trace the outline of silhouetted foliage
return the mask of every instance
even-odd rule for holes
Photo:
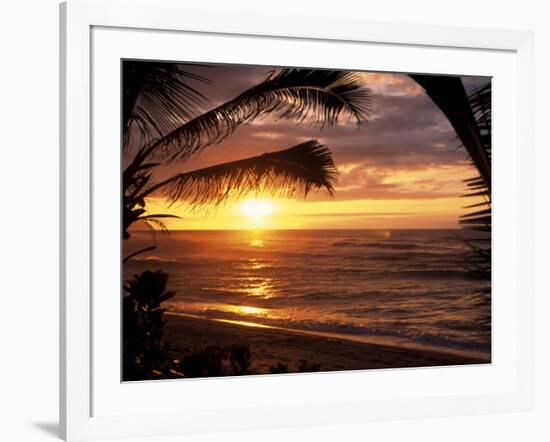
[[[124,145],[128,144],[131,125],[136,129],[146,142],[170,132],[179,126],[178,121],[183,117],[189,119],[195,116],[196,109],[204,108],[209,101],[191,85],[195,83],[202,83],[211,84],[210,80],[185,70],[179,64],[147,61],[129,60],[124,62],[123,75],[123,127],[125,136]]]
[[[164,123],[173,124],[177,121],[178,127],[170,131],[165,131],[151,143],[145,145],[141,152],[143,157],[159,159],[170,162],[185,159],[208,146],[219,143],[243,124],[249,123],[269,113],[279,118],[288,118],[321,126],[333,126],[345,114],[361,126],[368,123],[372,108],[371,91],[366,87],[361,73],[349,71],[314,69],[281,69],[278,74],[270,73],[264,81],[244,91],[234,98],[191,119],[182,112],[177,119],[166,115],[159,114]],[[126,61],[123,68],[132,68],[132,61]]]
[[[183,357],[179,366],[179,371],[182,373],[183,377],[193,378],[198,377],[210,377],[223,376],[225,372],[224,367],[224,361],[227,356],[227,351],[219,346],[209,346],[205,348],[195,348]]]
[[[269,367],[269,373],[274,374],[290,373],[289,372],[288,365],[280,362],[276,363],[278,364]]]
[[[243,375],[250,374],[250,371],[252,363],[252,354],[249,346],[242,344],[235,344],[230,348],[229,358],[233,373],[233,374],[238,375]]]
[[[491,286],[492,251],[491,242],[492,218],[492,208],[491,185],[485,182],[481,175],[465,180],[467,191],[464,197],[482,198],[481,202],[467,206],[471,211],[461,217],[460,222],[463,228],[479,232],[476,236],[468,241],[472,251],[469,258],[469,266],[471,273],[487,282],[487,286],[480,293],[480,297],[486,301],[490,302]],[[491,83],[473,91],[468,97],[474,116],[477,130],[481,138],[484,154],[490,162],[492,147],[492,110]],[[485,324],[490,326],[491,321],[490,312],[484,320]]]
[[[170,377],[174,375],[173,370],[173,363],[169,349],[162,339],[163,329],[164,324],[162,303],[175,295],[171,292],[167,292],[168,274],[161,271],[152,272],[148,271],[136,276],[124,286],[125,294],[122,301],[123,323],[123,379],[127,381]]]
[[[427,94],[446,116],[473,162],[487,188],[491,188],[490,134],[488,138],[484,132],[488,127],[481,126],[478,117],[480,115],[473,97],[467,95],[461,78],[457,76],[433,75],[423,75],[415,74],[410,76],[424,88]],[[490,92],[485,99],[489,99],[489,110],[490,108]]]
[[[232,346],[228,349],[220,346],[197,347],[190,350],[182,357],[178,367],[178,371],[182,376],[188,378],[209,377],[254,374],[252,367],[252,353],[248,344],[237,344]]]
[[[466,192],[462,197],[482,199],[482,201],[463,207],[471,210],[460,218],[460,224],[465,229],[479,232],[476,236],[465,241],[472,249],[467,264],[470,271],[474,276],[487,281],[487,287],[479,292],[480,300],[485,303],[490,303],[492,258],[491,241],[492,219],[492,200],[491,196],[492,180],[491,170],[492,148],[492,84],[488,83],[467,94],[461,79],[453,76],[411,75],[425,90],[427,94],[446,116],[456,132],[478,173],[475,177],[465,180]],[[485,324],[490,325],[490,312],[484,320]]]
[[[299,365],[298,368],[298,372],[316,372],[320,371],[321,367],[320,363],[305,361],[307,360],[301,360]]]
[[[164,189],[166,196],[173,202],[183,200],[195,207],[204,207],[210,205],[217,205],[229,199],[239,199],[251,193],[284,197],[303,195],[305,197],[311,190],[325,189],[331,196],[334,192],[334,186],[337,181],[338,173],[328,148],[315,140],[310,140],[285,150],[267,153],[242,160],[233,161],[193,171],[175,175],[150,187],[139,195],[140,201],[159,189]]]

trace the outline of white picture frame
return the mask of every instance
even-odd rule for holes
[[[440,26],[366,22],[361,20],[331,20],[306,17],[237,14],[228,10],[192,9],[175,0],[71,0],[61,4],[61,167],[60,386],[60,435],[67,440],[144,436],[157,436],[181,433],[357,422],[375,420],[528,410],[533,405],[533,149],[533,35],[527,32],[457,28]],[[495,95],[495,113],[500,132],[495,131],[495,261],[500,270],[494,276],[496,320],[493,337],[497,356],[489,367],[384,370],[280,376],[249,376],[244,379],[230,379],[150,382],[128,385],[117,383],[119,365],[108,363],[119,340],[110,333],[120,327],[118,309],[105,309],[95,290],[110,278],[93,270],[101,267],[101,257],[108,253],[98,241],[97,195],[105,195],[95,176],[99,172],[114,186],[119,178],[117,160],[103,162],[100,172],[94,158],[105,153],[93,150],[96,141],[116,132],[119,122],[105,112],[97,113],[114,82],[95,79],[93,75],[113,77],[106,67],[122,55],[140,55],[145,58],[178,59],[180,52],[170,52],[180,38],[194,38],[204,52],[216,51],[216,42],[200,44],[200,39],[233,39],[238,45],[273,45],[247,59],[238,52],[218,54],[221,61],[251,63],[299,65],[306,48],[312,64],[316,46],[337,45],[373,51],[373,55],[400,48],[405,56],[377,62],[388,70],[492,74],[515,92],[505,99]],[[375,394],[375,385],[393,382],[417,386],[398,395]],[[457,382],[454,389],[437,394],[429,390],[458,380],[470,386],[468,392]],[[184,393],[195,400],[185,407],[178,406],[173,397]],[[119,248],[119,241],[100,226],[101,235],[114,240],[109,247]],[[201,402],[198,397],[214,398],[214,391],[224,391],[224,398]],[[433,53],[441,53],[440,64],[427,64]],[[347,66],[345,56],[325,63]],[[166,45],[146,45],[153,38],[165,40]],[[139,54],[129,47],[142,37]],[[117,211],[116,200],[106,210]],[[478,67],[465,68],[467,60]],[[414,68],[424,58],[424,68]],[[263,389],[265,397],[252,394]],[[240,398],[230,400],[238,389]],[[277,58],[278,49],[286,58]]]

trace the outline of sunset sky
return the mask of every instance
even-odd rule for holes
[[[363,73],[364,80],[372,92],[374,110],[369,125],[359,130],[351,121],[344,120],[337,126],[324,129],[297,121],[267,117],[241,127],[219,145],[211,146],[187,161],[158,169],[156,179],[165,178],[173,174],[288,148],[303,141],[315,139],[329,147],[340,175],[333,198],[322,191],[310,193],[305,200],[287,200],[258,195],[257,202],[252,194],[247,200],[231,201],[209,213],[193,213],[184,203],[168,207],[162,196],[154,196],[147,201],[150,213],[173,213],[182,218],[166,222],[169,229],[379,229],[406,228],[456,228],[463,205],[474,203],[460,198],[464,190],[463,180],[475,176],[476,172],[449,123],[441,112],[410,77],[402,74]],[[241,66],[211,65],[184,68],[209,78],[214,82],[213,86],[194,84],[215,106],[234,97],[247,88],[262,81],[273,68]],[[477,87],[489,80],[467,76],[463,81],[467,90]]]

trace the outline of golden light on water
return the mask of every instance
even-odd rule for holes
[[[243,289],[247,294],[249,296],[257,298],[268,299],[275,297],[273,282],[272,278],[267,278],[263,279],[257,278],[248,278],[250,281],[250,285]]]
[[[232,324],[238,325],[255,328],[260,328],[271,329],[275,328],[275,327],[263,324],[250,322],[248,321],[233,320],[227,319],[214,319],[215,321]]]
[[[242,267],[248,270],[255,270],[262,269],[267,267],[267,264],[266,264],[255,258],[252,258],[248,260],[248,262]],[[256,246],[259,247],[261,246]]]
[[[244,316],[247,316],[255,318],[260,318],[271,317],[269,309],[264,308],[245,305],[218,305],[217,307],[218,309],[233,313]]]
[[[219,311],[238,314],[243,315],[257,317],[265,317],[270,316],[270,309],[246,305],[236,305],[220,303],[205,303],[203,304],[197,305],[193,308],[198,312],[204,313],[210,311]],[[193,306],[187,306],[188,308]]]
[[[236,306],[234,310],[235,312],[244,314],[253,315],[265,315],[267,311],[265,309],[257,307],[249,306]]]

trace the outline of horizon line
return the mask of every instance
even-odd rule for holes
[[[458,226],[459,227],[448,227],[426,228],[306,228],[277,228],[270,229],[256,228],[224,229],[168,229],[167,232],[192,231],[236,231],[240,232],[249,231],[344,231],[362,231],[366,230],[373,231],[379,231],[390,230],[394,231],[399,230],[458,230],[463,231],[464,229]],[[130,232],[140,232],[159,233],[160,231],[148,229],[134,229]]]

